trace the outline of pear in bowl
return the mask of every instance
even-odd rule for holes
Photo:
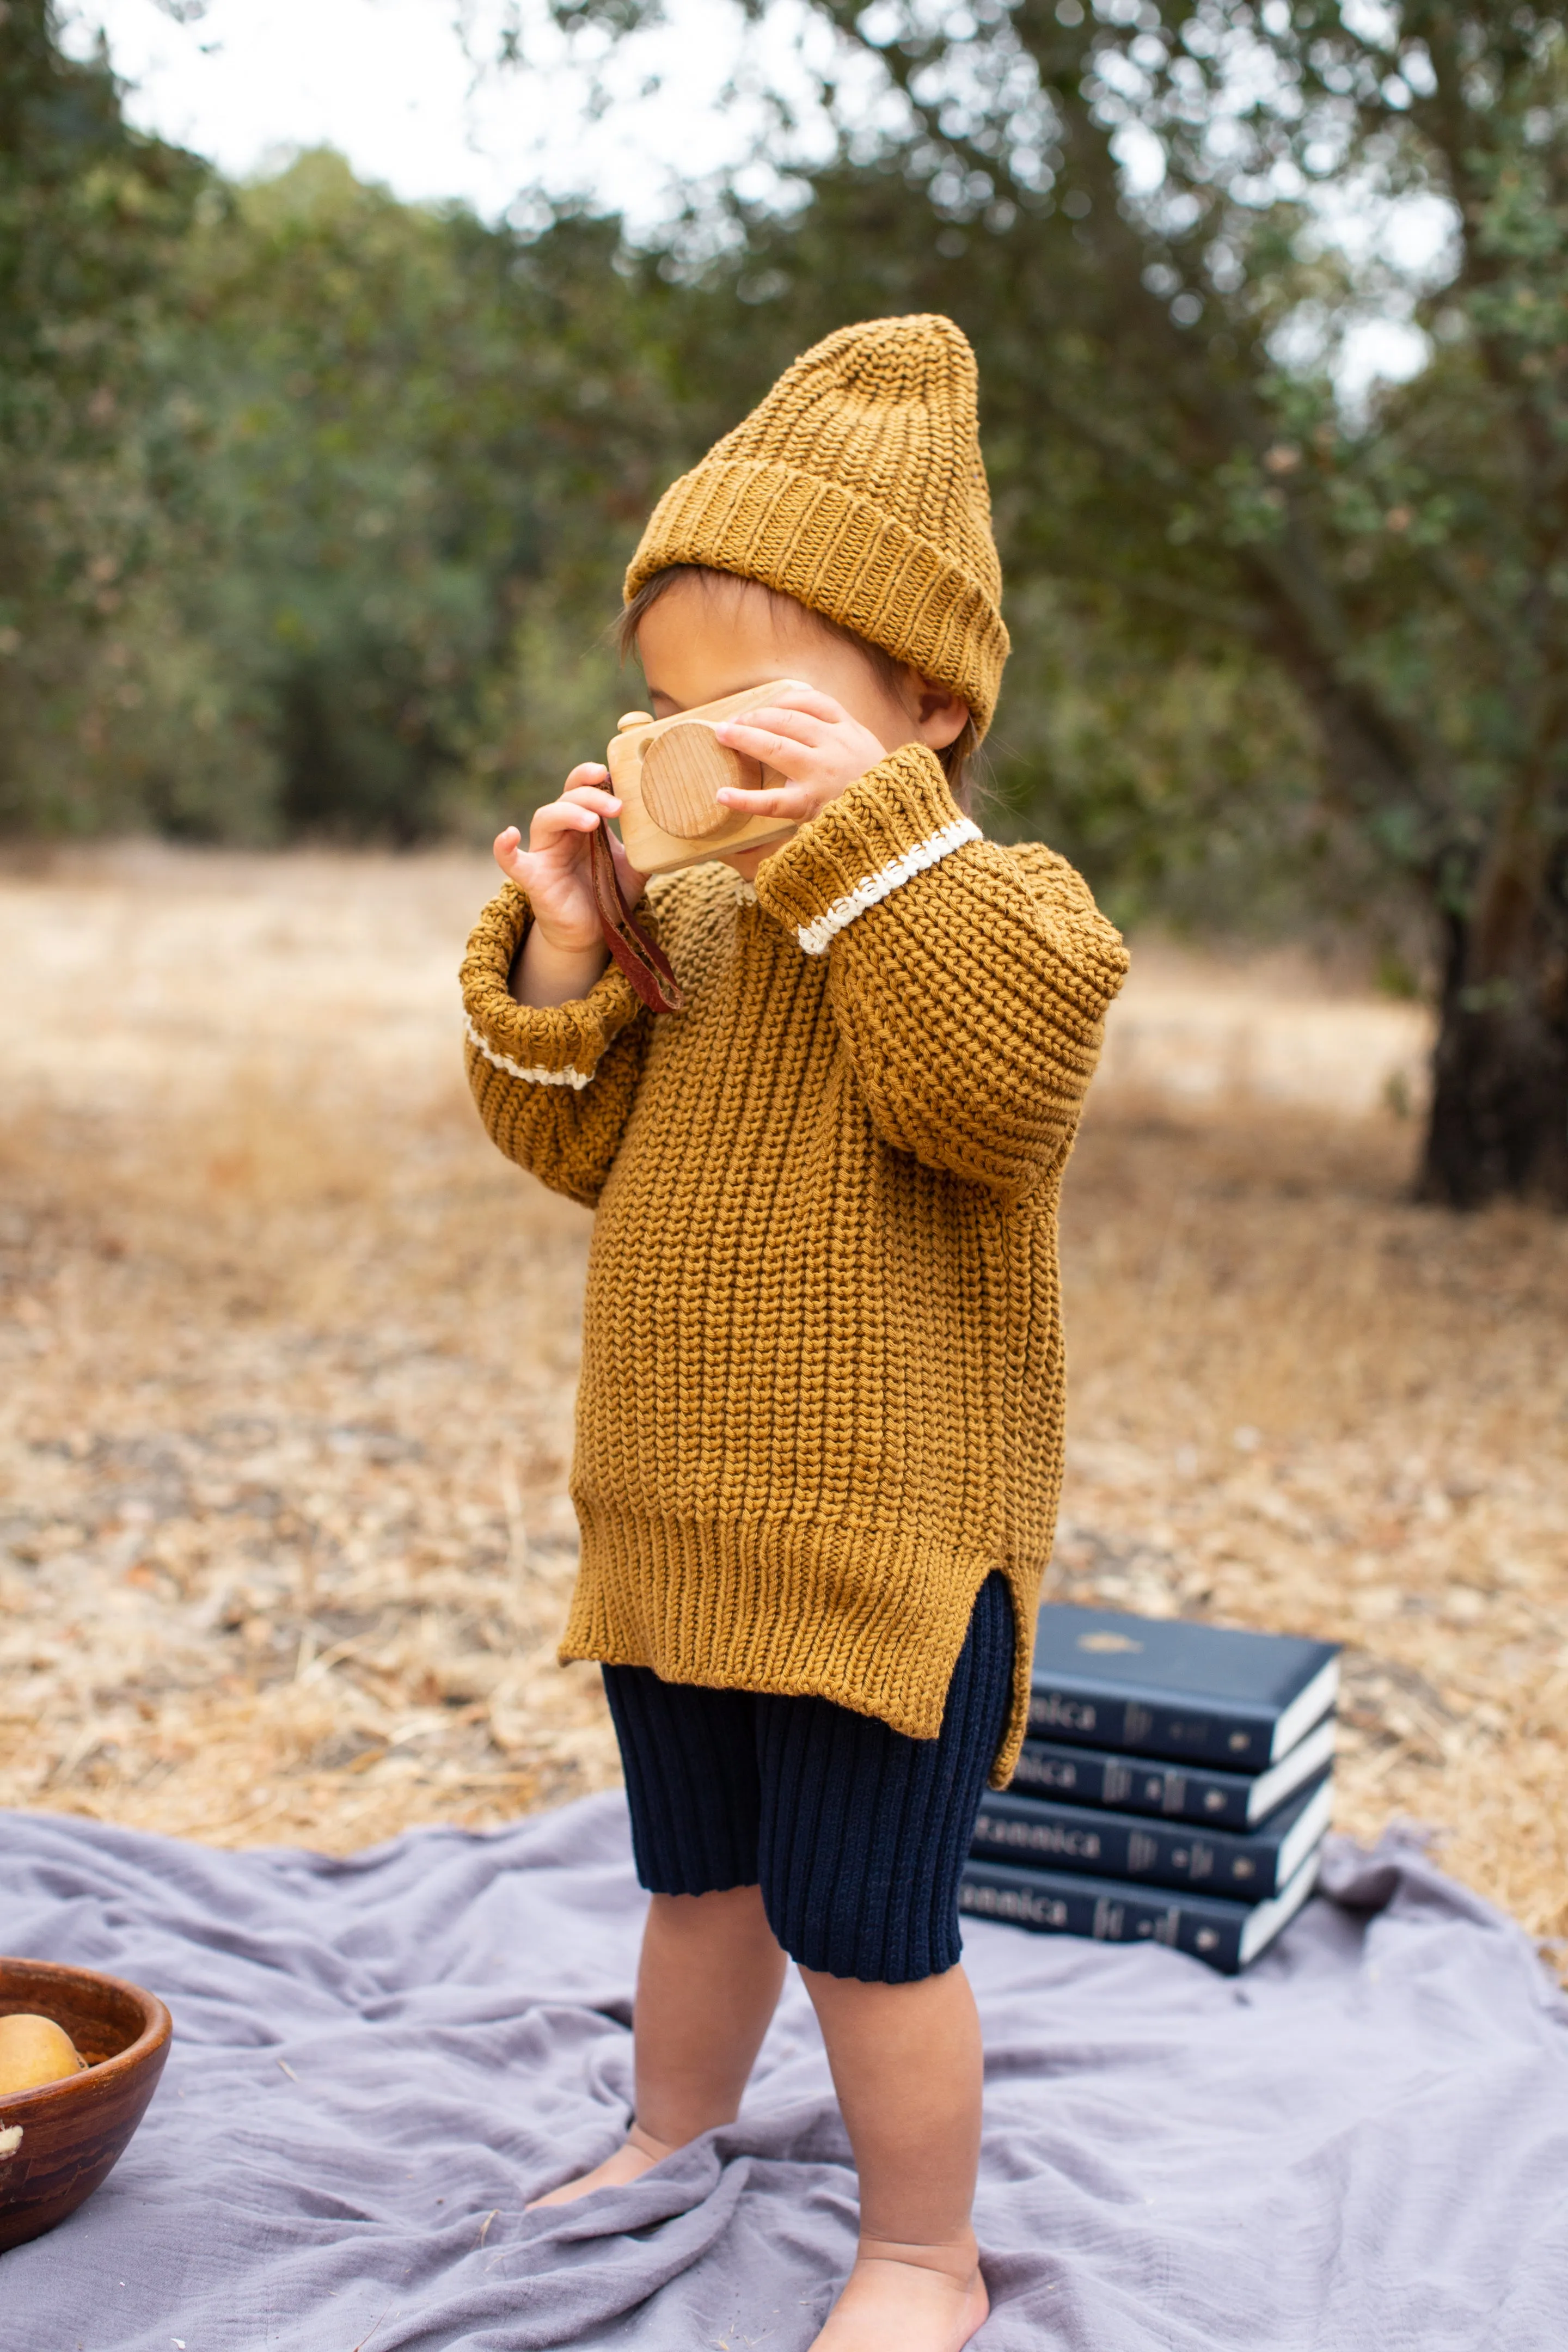
[[[16,2012],[0,2017],[0,2099],[67,2078],[82,2070],[85,2063],[68,2034],[55,2020],[37,2013]]]

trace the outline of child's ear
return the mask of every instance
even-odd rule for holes
[[[938,751],[953,743],[970,722],[972,715],[967,706],[946,688],[913,674],[912,682],[918,698],[917,707],[919,740]]]

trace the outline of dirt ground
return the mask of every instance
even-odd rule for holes
[[[489,873],[473,858],[243,860],[129,850],[0,872],[0,1803],[66,1809],[230,1845],[299,1841],[342,1852],[434,1819],[482,1826],[615,1780],[615,1749],[594,1673],[552,1663],[575,1551],[565,1480],[588,1217],[509,1168],[483,1139],[460,1082],[454,966]],[[1112,1024],[1104,1074],[1070,1176],[1063,1240],[1072,1375],[1068,1482],[1052,1587],[1058,1595],[1314,1633],[1349,1644],[1338,1821],[1366,1836],[1397,1814],[1435,1825],[1447,1865],[1547,1937],[1568,1936],[1568,1227],[1519,1210],[1462,1221],[1406,1202],[1425,1036],[1422,1016],[1280,959],[1244,964],[1148,949]]]

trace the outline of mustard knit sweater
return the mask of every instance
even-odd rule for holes
[[[687,992],[684,1014],[653,1020],[612,964],[585,999],[546,1011],[518,1006],[506,983],[529,919],[524,894],[510,884],[480,917],[463,968],[469,1077],[485,1126],[500,1150],[558,1192],[595,1208],[573,1486],[583,1559],[561,1656],[647,1666],[671,1681],[828,1698],[919,1738],[934,1737],[979,1585],[998,1568],[1011,1584],[1018,1633],[1013,1707],[994,1782],[1009,1778],[1025,1728],[1035,1608],[1051,1547],[1063,1453],[1064,1381],[1056,1238],[1059,1183],[1126,952],[1078,875],[1048,849],[990,845],[955,806],[936,758],[914,745],[880,761],[760,867],[754,892],[722,866],[700,865],[654,882],[644,908]]]

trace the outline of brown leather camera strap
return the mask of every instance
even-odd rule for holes
[[[607,828],[602,822],[590,837],[594,887],[604,936],[610,954],[644,1005],[654,1014],[679,1013],[683,1009],[683,994],[668,960],[626,904],[616,870]]]

